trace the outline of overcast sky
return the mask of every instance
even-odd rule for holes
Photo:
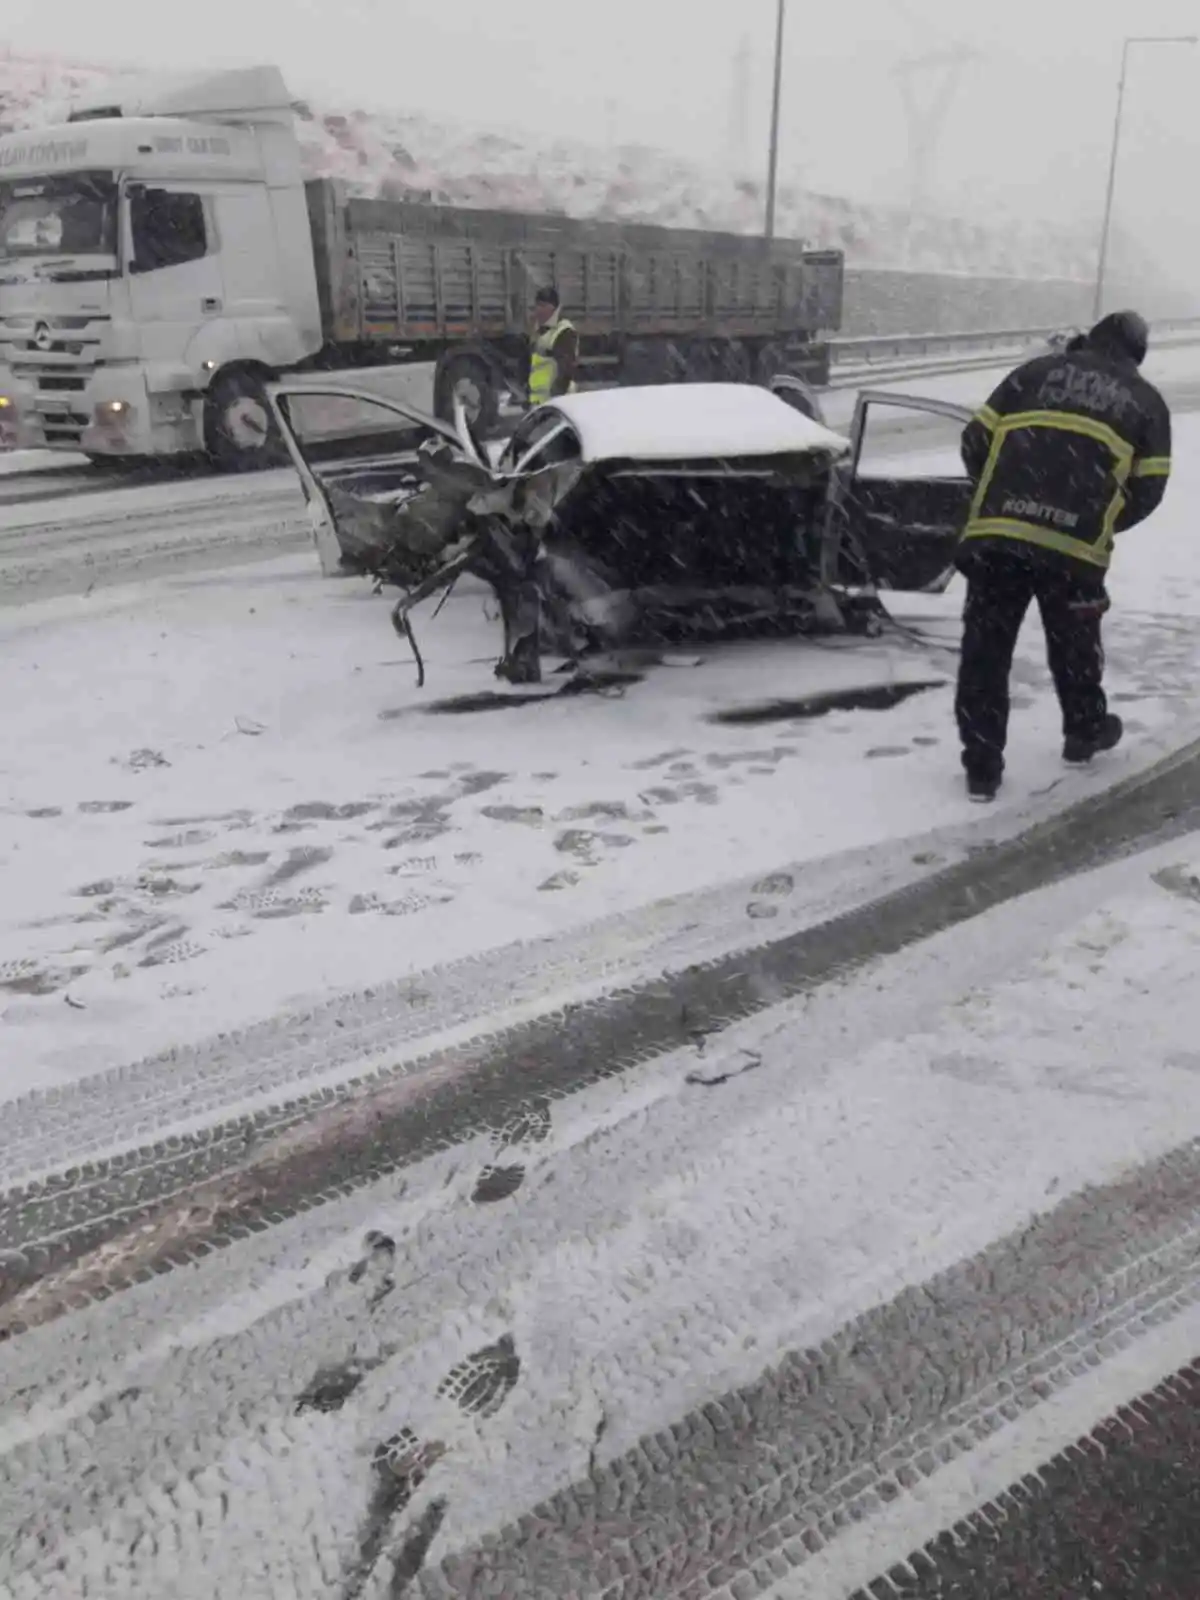
[[[652,143],[725,162],[739,142],[733,106],[741,41],[750,46],[747,144],[752,172],[765,167],[775,0],[271,0],[208,0],[189,8],[145,0],[1,0],[0,41],[16,51],[53,52],[77,61],[162,66],[271,61],[280,63],[296,91],[363,108],[408,108],[486,124],[574,134],[589,140]],[[931,180],[934,199],[948,210],[989,206],[1034,217],[1098,217],[1102,202],[1123,35],[1200,32],[1200,0],[1011,0],[985,7],[954,0],[788,0],[782,167],[785,175],[820,190],[876,200],[908,197],[909,125],[894,69],[900,62],[959,45],[979,53],[964,68],[944,123]],[[1141,47],[1132,56],[1118,206],[1120,221],[1200,264],[1200,228],[1193,184],[1200,157],[1200,49]],[[923,104],[936,97],[942,82],[932,67],[916,80]]]

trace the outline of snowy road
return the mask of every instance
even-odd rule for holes
[[[1119,552],[1107,635],[1110,683],[1129,741],[1091,772],[1064,772],[1036,625],[1021,640],[1010,781],[982,820],[961,795],[949,711],[957,595],[904,608],[931,642],[740,647],[645,671],[625,692],[470,714],[462,701],[490,686],[495,630],[469,595],[420,627],[431,679],[422,692],[386,624],[386,599],[319,579],[308,551],[227,567],[262,506],[262,484],[226,484],[198,559],[182,512],[168,574],[29,601],[1,614],[6,693],[0,709],[0,1174],[0,1594],[7,1600],[303,1600],[447,1597],[842,1600],[1197,1355],[1200,1336],[1200,1078],[1191,990],[1200,936],[1200,561],[1192,526],[1200,492],[1200,419],[1181,418],[1169,501]],[[877,698],[804,717],[789,703],[871,687]],[[936,456],[945,441],[932,430],[906,442]]]
[[[261,560],[307,546],[310,538],[308,519],[294,474],[289,468],[242,480],[209,476],[120,487],[97,486],[96,475],[75,470],[67,476],[49,470],[0,477],[0,603],[13,604],[56,595],[89,593],[99,586]],[[1146,368],[1182,412],[1200,407],[1200,346],[1159,350]],[[896,392],[932,395],[974,405],[989,392],[1007,368],[904,381],[880,379],[880,386]],[[947,444],[953,437],[944,420],[900,415],[880,419],[890,454]],[[853,408],[854,393],[843,390],[828,395],[828,418],[835,428],[847,425]]]
[[[1200,930],[1196,895],[1196,751],[1149,783],[846,921],[586,1009],[408,1067],[395,1061],[350,1114],[335,1107],[60,1276],[43,1254],[42,1279],[3,1311],[43,1325],[0,1347],[0,1503],[9,1594],[116,1600],[156,1597],[426,1595],[755,1595],[795,1573],[779,1594],[843,1597],[972,1507],[984,1486],[1032,1452],[1035,1463],[1192,1357],[1200,1331],[1200,1087],[1189,986]],[[66,1317],[61,1312],[129,1279],[146,1281]],[[1130,857],[1137,835],[1175,840]],[[1013,901],[1028,884],[1058,877],[1059,885]],[[71,1181],[48,1197],[68,1214]]]
[[[308,551],[248,568],[183,575],[14,607],[2,613],[7,692],[0,707],[4,896],[0,911],[0,1094],[76,1077],[318,1000],[330,991],[419,972],[431,962],[475,954],[515,940],[541,938],[705,884],[788,870],[801,905],[816,861],[885,845],[907,860],[967,846],[980,824],[961,793],[950,709],[958,594],[901,608],[940,648],[910,640],[728,647],[703,654],[698,665],[652,666],[618,698],[587,697],[474,713],[456,709],[491,688],[496,632],[479,595],[457,595],[437,619],[419,619],[430,683],[417,691],[412,663],[386,623],[387,601],[357,582],[323,582]],[[1181,419],[1178,479],[1161,514],[1120,554],[1107,633],[1110,689],[1129,726],[1128,744],[1092,772],[1064,772],[1057,760],[1058,731],[1035,621],[1021,642],[1010,778],[988,827],[1010,827],[1145,764],[1192,733],[1200,672],[1200,563],[1191,520],[1200,492],[1200,423]],[[835,692],[932,684],[889,710],[840,709],[797,719],[788,704]]]

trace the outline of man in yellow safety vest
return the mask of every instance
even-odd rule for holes
[[[536,294],[534,309],[535,326],[531,339],[531,353],[529,383],[529,400],[531,407],[568,393],[574,392],[576,387],[574,380],[578,359],[578,335],[572,324],[562,316],[558,291],[552,287],[543,287]]]

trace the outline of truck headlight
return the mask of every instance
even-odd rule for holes
[[[9,396],[0,394],[0,445],[10,445],[15,441],[17,422],[17,409],[15,401]]]
[[[99,401],[95,407],[95,421],[99,426],[124,427],[131,418],[133,409],[128,402],[118,399]]]

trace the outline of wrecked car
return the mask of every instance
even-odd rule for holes
[[[402,590],[392,621],[413,647],[421,683],[425,674],[410,618],[415,607],[468,573],[491,587],[498,603],[504,638],[495,675],[511,683],[538,683],[547,655],[573,663],[627,646],[660,647],[725,639],[878,631],[880,588],[938,591],[948,583],[971,491],[962,472],[913,478],[867,470],[863,451],[871,416],[899,412],[962,426],[970,414],[961,407],[878,392],[860,394],[846,437],[823,425],[813,396],[778,385],[690,384],[593,390],[556,399],[526,414],[502,445],[485,444],[458,407],[453,427],[372,386],[300,378],[271,386],[270,400],[306,496],[324,572],[358,574]]]

